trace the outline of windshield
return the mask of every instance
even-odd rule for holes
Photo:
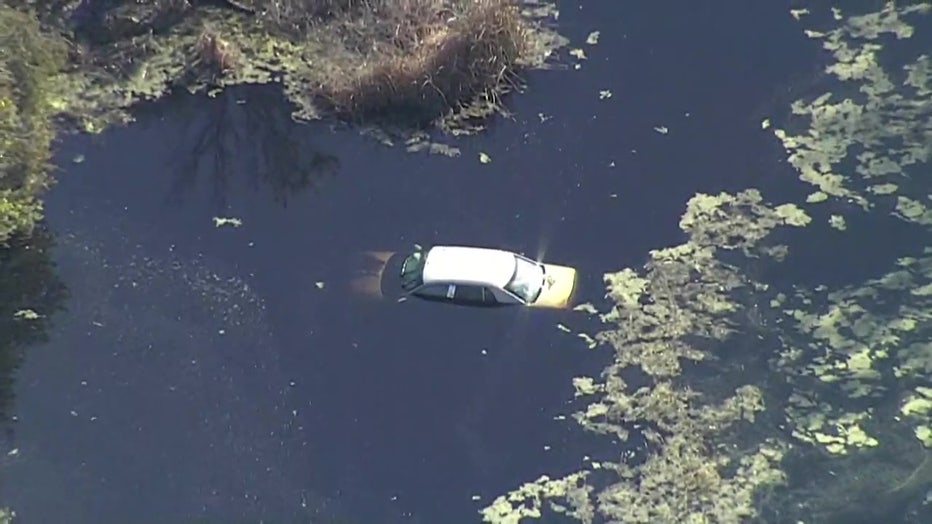
[[[410,291],[423,284],[423,277],[424,258],[422,253],[419,251],[413,253],[406,258],[402,266],[401,274],[402,288],[406,291]]]
[[[515,272],[508,284],[504,288],[529,303],[534,302],[540,294],[542,289],[544,278],[544,270],[541,265],[527,260],[521,257],[515,256],[516,262]]]

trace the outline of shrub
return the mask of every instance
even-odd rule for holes
[[[5,243],[11,235],[18,233],[30,233],[35,222],[41,218],[41,203],[37,198],[50,184],[50,148],[54,133],[52,122],[53,111],[47,92],[48,83],[60,70],[64,62],[66,50],[63,40],[42,33],[34,16],[0,6],[0,244]]]

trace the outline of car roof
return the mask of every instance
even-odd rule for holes
[[[423,272],[423,280],[425,284],[444,282],[489,286],[503,288],[513,276],[516,264],[515,255],[509,252],[495,249],[461,246],[434,246],[427,252]]]

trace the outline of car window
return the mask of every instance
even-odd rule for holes
[[[541,265],[520,257],[516,257],[516,264],[515,271],[511,279],[505,288],[522,299],[527,302],[534,302],[539,296],[542,290],[544,281],[544,270]]]
[[[459,302],[465,302],[480,303],[484,301],[484,292],[482,287],[465,285],[460,285],[456,287],[455,294],[455,299]]]
[[[422,278],[424,263],[424,258],[421,252],[415,252],[410,255],[404,260],[401,274],[402,288],[407,291],[413,290],[424,282]]]
[[[452,285],[444,284],[431,284],[433,285],[424,286],[413,292],[417,295],[432,298],[437,298],[444,299],[449,298],[449,289]]]
[[[495,295],[493,291],[489,288],[482,288],[483,292],[483,300],[485,303],[494,304],[499,302]]]

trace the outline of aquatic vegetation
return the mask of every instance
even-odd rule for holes
[[[45,35],[34,18],[9,8],[0,6],[0,245],[5,244],[13,234],[28,234],[42,215],[42,205],[37,195],[50,184],[50,147],[54,134],[52,118],[54,112],[49,94],[51,82],[64,62],[64,44],[62,39]]]
[[[0,68],[0,131],[3,163],[0,167],[0,243],[15,232],[27,232],[41,217],[41,192],[49,183],[49,146],[55,134],[50,119],[56,115],[72,129],[98,133],[110,124],[132,121],[131,111],[139,101],[158,99],[173,89],[211,92],[233,85],[278,82],[296,108],[295,116],[309,120],[327,115],[349,121],[412,130],[434,124],[454,134],[480,131],[486,118],[504,111],[501,96],[523,85],[518,74],[522,68],[541,67],[563,40],[545,25],[556,13],[550,4],[527,0],[365,0],[235,0],[197,4],[178,0],[156,0],[148,2],[110,2],[89,7],[78,17],[79,2],[38,2],[14,0],[2,9],[2,62]],[[407,149],[458,155],[458,149],[429,142],[423,135],[407,133]]]
[[[883,507],[876,494],[891,491],[890,485],[903,484],[894,491],[906,498],[932,479],[926,465],[930,452],[932,420],[923,405],[932,363],[932,348],[929,344],[932,310],[928,289],[932,286],[932,248],[927,241],[932,212],[928,206],[928,166],[932,156],[932,131],[927,124],[932,116],[932,74],[928,55],[896,51],[897,41],[911,38],[919,27],[927,28],[932,4],[924,3],[899,8],[890,2],[877,12],[846,17],[837,9],[834,13],[841,23],[826,31],[808,31],[809,37],[822,39],[833,60],[825,71],[841,82],[831,91],[808,103],[796,101],[792,113],[809,128],[798,136],[776,130],[802,180],[818,185],[820,193],[809,201],[817,205],[831,197],[850,201],[850,212],[888,212],[916,228],[917,242],[911,255],[896,259],[888,271],[865,282],[839,289],[797,289],[775,295],[770,304],[780,317],[782,349],[771,364],[794,390],[784,408],[795,439],[820,447],[832,455],[856,454],[852,459],[860,471],[873,471],[872,479],[847,490]],[[897,468],[901,477],[914,469],[925,473],[907,475],[920,483],[899,482],[895,475],[882,473],[897,456],[915,457]],[[874,455],[858,453],[874,447]],[[844,225],[842,216],[833,221]]]
[[[117,1],[100,19],[75,27],[63,14],[47,17],[52,25],[76,34],[76,59],[61,91],[60,110],[74,117],[85,131],[98,131],[110,123],[130,120],[128,110],[136,101],[159,98],[174,87],[196,91],[239,84],[280,82],[300,118],[312,119],[328,115],[355,122],[389,123],[394,126],[419,126],[434,122],[451,131],[474,131],[482,126],[474,124],[502,109],[500,96],[521,84],[516,73],[522,68],[542,66],[551,52],[563,42],[543,21],[553,13],[535,2],[511,0],[428,0],[345,2],[326,1],[240,0],[218,5],[177,6],[167,0],[132,6]],[[112,20],[125,20],[117,29]]]
[[[902,390],[916,388],[896,421],[882,423],[888,431],[892,425],[912,424],[921,441],[932,420],[919,399],[932,368],[932,347],[928,342],[932,328],[932,301],[923,290],[932,287],[932,248],[926,248],[920,258],[901,258],[893,271],[858,286],[831,292],[827,290],[799,291],[793,297],[779,296],[773,304],[789,318],[795,332],[783,331],[784,349],[774,363],[794,385],[795,393],[790,397],[789,418],[799,424],[793,435],[804,441],[823,444],[830,453],[846,453],[853,447],[878,445],[877,439],[864,432],[859,423],[873,419],[875,410],[887,403],[896,403]],[[850,406],[845,410],[837,398]],[[836,428],[826,435],[823,428]]]
[[[593,516],[593,509],[587,498],[592,489],[584,483],[588,472],[579,472],[560,479],[552,479],[545,475],[533,482],[526,483],[506,496],[499,497],[489,506],[482,510],[484,521],[505,524],[520,524],[524,518],[541,518],[543,505],[551,499],[559,497],[567,497],[570,501],[569,507],[559,506],[561,511],[584,522],[590,522]]]
[[[927,16],[932,10],[932,5],[926,2],[900,8],[890,1],[878,12],[849,17],[835,27],[823,31],[806,30],[808,36],[821,42],[834,61],[825,71],[841,85],[810,100],[798,100],[791,105],[793,130],[777,128],[773,130],[788,152],[788,161],[799,171],[800,179],[819,188],[810,198],[810,202],[821,202],[830,197],[853,202],[865,210],[890,201],[895,207],[895,214],[906,220],[931,225],[932,219],[928,196],[922,194],[927,178],[910,176],[909,170],[932,159],[932,103],[932,57],[922,53],[892,67],[885,61],[890,59],[882,42],[888,35],[902,41],[911,38],[916,30],[910,20]]]
[[[789,116],[764,120],[763,129],[773,127],[800,179],[819,189],[801,202],[771,206],[754,190],[728,195],[698,195],[690,201],[680,225],[690,236],[685,244],[652,252],[643,270],[627,269],[605,276],[607,295],[616,305],[599,317],[608,327],[593,338],[614,350],[614,362],[598,376],[575,379],[576,396],[588,402],[572,416],[582,428],[618,440],[620,460],[592,461],[564,478],[575,482],[546,479],[501,496],[482,512],[486,522],[510,522],[518,515],[541,516],[547,511],[569,513],[581,522],[592,522],[595,515],[622,522],[889,521],[897,514],[920,522],[932,476],[932,345],[932,256],[928,166],[932,156],[932,71],[928,55],[888,50],[928,25],[932,4],[922,3],[901,7],[889,2],[874,13],[852,15],[836,8],[827,13],[832,28],[806,31],[829,51],[827,93],[793,103]],[[890,267],[872,278],[836,288],[776,285],[749,277],[761,266],[792,263],[793,243],[773,244],[774,232],[785,227],[849,231],[846,216],[889,212],[918,233],[910,256],[891,256]],[[648,384],[632,391],[621,376],[633,368],[647,374]],[[808,215],[832,201],[832,217],[816,225]],[[803,23],[816,14],[804,9],[791,13]],[[862,238],[866,251],[872,239]]]
[[[730,392],[712,389],[703,391],[682,385],[678,379],[685,362],[698,363],[715,358],[704,341],[733,344],[743,336],[737,328],[744,323],[745,307],[736,297],[759,287],[734,265],[721,261],[720,252],[735,251],[753,257],[782,253],[764,240],[776,227],[799,227],[809,222],[805,213],[795,205],[770,206],[763,201],[759,192],[752,190],[736,194],[698,195],[691,200],[679,225],[689,236],[687,243],[652,252],[643,272],[628,268],[604,277],[615,307],[600,318],[609,326],[593,338],[614,348],[614,361],[599,378],[581,377],[576,380],[577,396],[591,401],[572,416],[583,428],[624,441],[621,462],[594,462],[567,478],[610,476],[599,481],[561,484],[563,491],[548,490],[550,498],[560,501],[549,509],[566,513],[566,506],[577,508],[590,504],[603,517],[625,522],[730,522],[755,515],[755,490],[783,482],[784,474],[778,466],[788,447],[772,437],[738,450],[734,432],[754,426],[764,406],[762,390],[755,384],[739,384]],[[522,511],[527,488],[500,497],[482,512],[487,522],[505,522]],[[621,377],[622,370],[637,366],[650,377],[649,385],[632,390]]]

